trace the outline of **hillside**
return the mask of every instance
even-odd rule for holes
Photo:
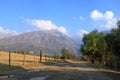
[[[77,52],[79,48],[77,45],[71,38],[64,34],[56,30],[49,30],[47,31],[38,31],[28,32],[15,36],[9,38],[5,38],[0,40],[0,49],[7,51],[9,50],[13,51],[20,50],[27,50],[36,52],[36,54],[40,52],[38,51],[41,50],[46,53],[60,53],[61,49],[64,48],[65,48],[73,52],[77,53]]]

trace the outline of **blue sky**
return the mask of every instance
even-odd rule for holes
[[[119,10],[120,4],[119,6],[120,2],[119,0],[0,0],[0,35],[7,34],[11,34],[13,35],[19,33],[30,31],[39,30],[47,30],[56,29],[68,35],[72,36],[76,35],[82,37],[82,34],[87,33],[95,29],[96,29],[100,30],[98,31],[109,30],[116,27],[116,22],[120,17],[120,8]]]

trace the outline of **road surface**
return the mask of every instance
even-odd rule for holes
[[[105,69],[91,65],[90,63],[82,62],[70,62],[72,63],[68,62],[70,63],[66,62],[68,63],[59,63],[51,64],[43,65],[38,68],[39,67],[35,67],[31,70],[21,71],[12,73],[16,79],[17,80],[120,80],[120,72],[118,71],[116,71]]]

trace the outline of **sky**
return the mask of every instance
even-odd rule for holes
[[[106,31],[117,27],[116,24],[117,20],[119,20],[120,18],[120,0],[0,0],[0,38],[2,38],[6,36],[7,35],[15,35],[26,32],[40,30],[49,30],[56,29],[61,32],[65,34],[70,36],[83,37],[83,34],[86,34],[93,30],[97,29],[99,31]]]

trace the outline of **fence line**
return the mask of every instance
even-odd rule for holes
[[[21,54],[9,52],[1,52],[0,50],[0,63],[7,64],[10,66],[11,65],[16,65],[17,66],[22,65],[26,65],[32,62],[37,63],[42,62],[55,61],[60,61],[60,59],[55,59],[54,57],[46,55],[42,55],[42,53],[40,53],[40,56],[36,56],[28,54]]]

